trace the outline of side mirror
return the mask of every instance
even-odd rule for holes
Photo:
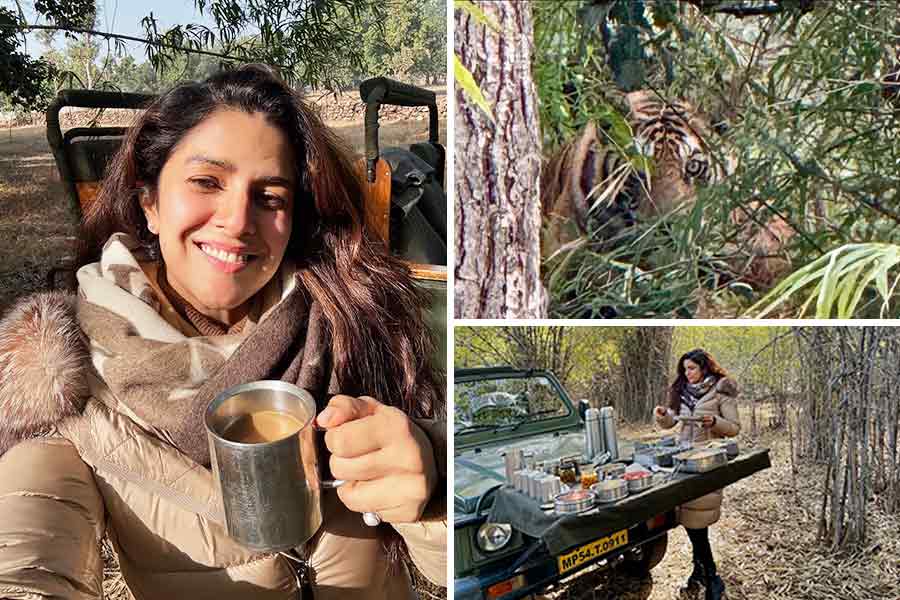
[[[581,399],[578,403],[578,410],[580,419],[583,423],[585,421],[586,411],[590,408],[590,404],[589,400],[585,399]]]

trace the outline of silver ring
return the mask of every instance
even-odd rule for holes
[[[373,527],[378,526],[382,522],[382,518],[375,512],[363,512],[363,519],[366,525]]]

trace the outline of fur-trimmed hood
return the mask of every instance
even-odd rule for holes
[[[20,301],[0,321],[0,425],[0,456],[19,441],[42,433],[64,418],[81,412],[89,395],[86,375],[90,365],[86,338],[78,325],[75,313],[76,299],[74,295],[55,292],[37,294]]]
[[[736,397],[740,391],[735,380],[729,377],[722,377],[717,383],[715,388],[717,392],[730,397]]]

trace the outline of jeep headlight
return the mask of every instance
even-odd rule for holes
[[[512,526],[509,524],[488,522],[479,527],[476,538],[478,547],[483,551],[488,552],[494,552],[500,550],[508,544],[512,537]]]

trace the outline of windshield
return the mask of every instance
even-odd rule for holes
[[[513,427],[528,422],[567,416],[569,411],[565,402],[551,381],[543,376],[538,375],[530,377],[505,378],[467,382],[457,382],[454,387],[455,391],[455,410],[454,417],[455,433]]]

